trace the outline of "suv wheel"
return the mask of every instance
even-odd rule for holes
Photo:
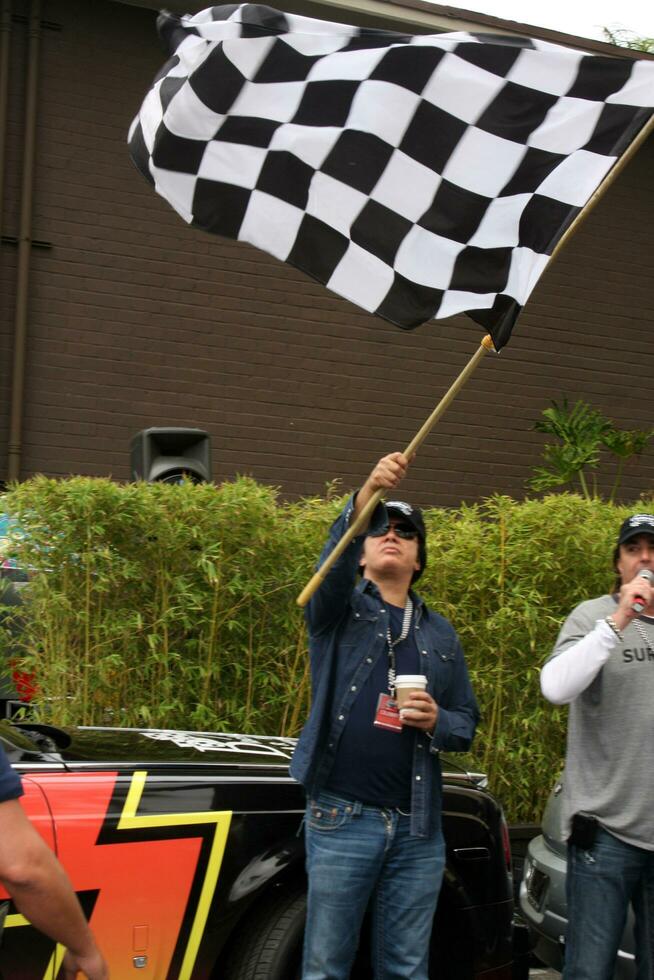
[[[306,915],[306,893],[295,890],[282,892],[265,907],[261,908],[255,922],[249,920],[238,936],[233,946],[223,975],[225,980],[299,980],[301,973],[302,944]]]

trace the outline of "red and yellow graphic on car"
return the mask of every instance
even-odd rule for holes
[[[112,980],[140,977],[144,980],[191,980],[223,859],[231,818],[231,811],[187,812],[157,812],[171,797],[154,782],[150,799],[146,771],[137,771],[127,777],[114,772],[86,772],[82,774],[41,773],[23,779],[27,793],[22,802],[32,822],[56,852],[67,871],[110,966]],[[49,980],[57,976],[63,953],[32,930],[22,915],[7,916],[3,953],[11,962],[11,947],[21,946],[19,973],[12,968],[10,980]],[[194,795],[185,792],[185,806]],[[27,927],[30,931],[29,943],[25,943]]]

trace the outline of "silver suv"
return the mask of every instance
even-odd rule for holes
[[[557,970],[562,970],[567,926],[567,912],[565,882],[567,845],[563,835],[561,815],[562,782],[558,781],[549,797],[542,823],[542,834],[532,839],[528,847],[519,897],[521,911],[528,924],[535,942],[534,951],[537,957],[547,965]],[[635,973],[633,929],[633,915],[630,907],[626,926],[620,946],[614,980],[635,980]]]

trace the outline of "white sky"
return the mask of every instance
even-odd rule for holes
[[[605,25],[613,30],[624,27],[639,37],[654,37],[654,0],[458,0],[450,0],[453,6],[524,23],[552,29],[578,36],[604,40],[601,29]]]

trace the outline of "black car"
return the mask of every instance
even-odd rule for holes
[[[295,739],[214,733],[96,728],[59,729],[33,723],[14,724],[0,721],[0,737],[12,764],[23,775],[26,811],[66,868],[111,968],[112,980],[140,977],[156,980],[291,980],[299,975],[306,888],[302,832],[303,790],[287,773]],[[430,974],[439,980],[511,980],[513,974],[512,921],[513,906],[508,835],[500,807],[484,787],[484,779],[444,764],[444,828],[447,845],[447,866],[432,937]],[[57,976],[61,953],[10,907],[0,951],[3,980],[38,980]],[[364,941],[352,977],[369,977]]]

